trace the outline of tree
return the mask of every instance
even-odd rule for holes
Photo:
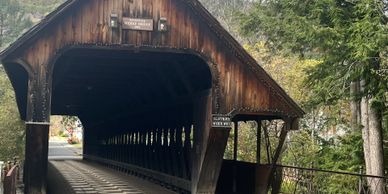
[[[25,13],[22,7],[17,0],[3,0],[1,1],[0,2],[0,49],[5,47],[6,46],[14,40],[26,29],[32,25],[31,19],[30,21],[29,18],[25,17]]]
[[[17,155],[22,160],[24,156],[24,152],[25,128],[24,123],[20,120],[16,104],[15,97],[10,81],[6,78],[5,72],[2,66],[0,64],[0,140],[0,160],[10,160]]]
[[[2,65],[0,63],[0,141],[0,160],[10,160],[17,155],[22,160],[24,155],[25,129],[24,122],[20,120],[15,98],[15,95],[11,84]],[[61,2],[64,2],[61,0],[42,0],[41,6],[36,6],[40,4],[34,0],[25,1],[15,0],[0,0],[0,50],[5,48],[25,31],[33,25],[32,21],[30,20],[31,16],[37,13],[46,14]]]
[[[251,38],[241,36],[241,33],[239,33],[239,24],[238,19],[235,15],[235,12],[239,11],[243,12],[251,7],[254,2],[259,2],[259,0],[199,0],[213,16],[217,18],[217,19],[226,30],[235,38],[241,43],[248,42],[255,42],[250,40]]]
[[[383,164],[382,123],[383,112],[387,113],[387,79],[388,75],[386,57],[388,41],[387,13],[388,1],[364,0],[355,1],[335,0],[305,1],[300,0],[270,0],[257,3],[253,9],[247,13],[242,13],[240,17],[243,31],[245,35],[261,37],[266,40],[267,45],[275,50],[280,50],[292,53],[297,53],[304,58],[316,58],[323,62],[308,71],[308,78],[306,84],[310,89],[310,106],[327,105],[332,105],[349,98],[349,88],[352,81],[363,81],[363,87],[361,107],[365,114],[361,114],[365,120],[363,124],[363,133],[365,160],[368,174],[384,176]],[[381,193],[384,189],[382,184],[369,182],[374,192]],[[363,102],[366,108],[362,108]]]
[[[23,122],[20,120],[13,90],[10,82],[7,78],[3,66],[0,65],[0,136],[1,140],[0,147],[0,160],[10,160],[17,155],[21,160],[24,156],[24,146],[25,128]],[[3,48],[20,35],[20,31],[30,24],[29,21],[24,19],[22,10],[20,5],[17,1],[11,0],[2,0],[0,3],[0,49]]]

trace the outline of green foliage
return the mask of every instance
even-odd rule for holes
[[[26,10],[31,13],[38,13],[42,15],[46,15],[56,8],[58,6],[67,0],[23,0],[20,2],[23,6],[23,9]]]
[[[341,171],[351,172],[358,173],[361,166],[363,166],[363,158],[362,141],[361,132],[352,132],[346,134],[342,136],[337,137],[334,141],[326,141],[322,143],[325,144],[320,151],[320,159],[318,160],[317,167],[324,169],[331,169]]]
[[[25,127],[23,122],[20,120],[18,110],[16,104],[14,92],[10,82],[6,76],[3,66],[0,65],[0,140],[0,160],[6,161],[11,159],[16,156],[22,159],[24,155]]]
[[[19,36],[23,31],[31,26],[32,26],[32,22],[26,17],[25,13],[26,13],[19,2],[15,0],[4,0],[0,1],[0,50],[9,44]]]
[[[308,130],[297,132],[292,132],[290,140],[287,144],[288,149],[282,161],[283,164],[321,169],[328,169],[333,171],[337,171],[359,173],[363,163],[362,139],[360,132],[355,132],[347,133],[342,136],[336,136],[328,139],[324,139]],[[312,172],[306,171],[297,175],[300,182],[310,183],[316,188],[308,188],[309,189],[321,193],[356,193],[358,188],[357,185],[360,177],[322,172]],[[303,186],[303,183],[298,185],[296,181],[286,180],[283,184],[282,191],[295,190],[296,193],[302,193],[307,191],[307,186]]]
[[[0,50],[5,48],[35,23],[40,21],[43,17],[53,10],[62,3],[65,1],[63,0],[2,0],[0,2]]]
[[[372,106],[382,112],[384,137],[387,141],[388,98],[388,27],[387,23],[388,1],[362,0],[355,1],[333,0],[310,1],[296,0],[269,0],[258,3],[249,12],[242,12],[238,15],[241,25],[241,31],[248,37],[258,37],[265,42],[265,46],[275,53],[285,53],[291,56],[296,54],[303,59],[313,59],[321,62],[316,65],[305,68],[306,79],[302,85],[307,87],[304,93],[306,98],[304,106],[308,111],[307,118],[315,111],[320,115],[311,117],[319,119],[310,121],[306,119],[303,128],[311,132],[316,132],[309,139],[316,139],[319,150],[315,158],[321,163],[314,163],[315,166],[334,170],[343,170],[357,172],[358,166],[362,165],[362,142],[359,134],[350,132],[344,136],[333,137],[330,141],[325,134],[328,130],[335,132],[339,127],[346,131],[349,120],[349,111],[346,104],[350,98],[349,93],[350,82],[356,80],[366,80],[366,92],[361,96],[368,96],[372,98]],[[290,162],[305,157],[298,149],[293,149],[297,156],[293,160],[288,156],[284,157]],[[304,138],[306,143],[309,138],[301,133],[299,137],[293,135],[292,139]],[[309,157],[301,165],[308,165]],[[319,136],[325,137],[318,141]],[[290,144],[290,150],[295,145]],[[388,147],[385,142],[386,153]],[[314,125],[323,125],[318,128]]]
[[[316,141],[314,141],[311,137],[311,132],[307,131],[308,130],[304,130],[299,132],[294,132],[290,134],[290,140],[286,143],[287,145],[287,151],[284,156],[281,163],[294,166],[310,167],[313,165],[317,158],[319,151],[320,148]]]
[[[0,160],[10,160],[17,155],[21,160],[24,156],[25,128],[23,121],[20,120],[18,111],[15,99],[15,95],[11,84],[2,65],[0,65]],[[31,21],[34,15],[44,15],[60,4],[64,0],[29,0],[25,1],[17,0],[0,0],[0,50],[4,49],[24,32],[33,25],[33,21]]]
[[[242,36],[239,32],[239,25],[238,18],[234,17],[235,13],[239,11],[243,12],[247,10],[252,6],[254,2],[259,0],[199,0],[211,13],[230,34],[240,42],[254,42],[255,38],[247,37]]]
[[[77,116],[62,116],[61,124],[67,129],[71,128],[72,129],[76,128],[77,127],[76,124],[78,120],[79,120]]]
[[[244,45],[245,48],[260,64],[277,82],[295,101],[302,105],[307,104],[309,99],[308,100],[307,95],[310,91],[304,85],[304,81],[307,76],[305,71],[318,65],[322,62],[321,61],[312,59],[302,59],[295,56],[286,55],[281,53],[274,55],[270,48],[266,45],[264,41],[258,41],[252,45],[248,44]]]
[[[274,50],[281,50],[285,52],[297,53],[304,57],[317,58],[323,62],[312,68],[308,72],[307,84],[311,90],[311,106],[322,104],[333,104],[347,96],[350,81],[361,78],[367,80],[369,90],[377,102],[386,102],[385,96],[387,89],[386,77],[388,72],[380,71],[381,61],[387,59],[385,55],[388,43],[388,33],[387,18],[382,10],[386,2],[370,0],[350,1],[325,0],[319,1],[286,0],[271,0],[259,3],[249,12],[240,14],[242,32],[246,35],[263,37],[266,41],[267,45]]]
[[[237,159],[241,161],[254,162],[256,162],[256,139],[257,139],[256,135],[257,124],[254,122],[239,122],[238,146],[238,150]],[[233,159],[234,139],[235,138],[234,127],[233,127],[230,133],[230,134],[225,152],[224,157],[226,159],[232,160]]]

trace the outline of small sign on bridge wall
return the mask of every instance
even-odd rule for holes
[[[136,30],[145,31],[153,31],[153,27],[154,27],[153,23],[153,19],[149,19],[133,18],[123,17],[122,20],[122,29]]]
[[[232,124],[231,119],[229,115],[215,114],[212,117],[212,127],[215,128],[231,128],[232,126]]]

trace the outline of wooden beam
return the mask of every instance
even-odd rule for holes
[[[46,194],[46,176],[47,172],[48,152],[48,143],[49,123],[41,123],[28,122],[26,125],[26,138],[25,161],[24,175],[25,193],[28,194]]]
[[[193,144],[192,165],[191,181],[192,181],[191,193],[197,193],[197,189],[201,189],[200,180],[201,173],[204,163],[204,159],[208,144],[208,140],[211,127],[212,110],[212,106],[211,95],[207,95],[209,96],[204,96],[198,99],[194,106],[193,115],[193,119],[194,129],[193,134],[194,140]]]
[[[234,144],[233,149],[234,147],[233,154],[233,160],[236,161],[237,161],[238,153],[238,121],[234,121]]]
[[[291,124],[289,121],[285,121],[285,124],[282,129],[279,138],[279,142],[274,155],[272,159],[272,163],[269,165],[257,165],[256,172],[256,183],[255,187],[256,191],[259,191],[256,193],[267,193],[270,185],[274,178],[274,174],[276,169],[275,166],[278,160],[280,155],[288,132],[290,128]]]
[[[271,163],[271,157],[270,142],[268,130],[268,126],[265,125],[265,127],[263,127],[265,137],[266,147],[267,162],[268,164]]]
[[[256,120],[257,126],[257,134],[256,138],[257,136],[256,143],[256,163],[259,164],[261,163],[261,120]]]
[[[211,128],[209,136],[208,143],[204,160],[202,167],[199,181],[197,191],[198,194],[205,194],[215,193],[219,176],[221,169],[224,154],[230,132],[230,128],[225,129]]]
[[[274,155],[272,160],[272,164],[275,165],[277,162],[279,158],[285,141],[289,127],[286,127],[291,125],[289,123],[285,123],[285,125],[282,129],[279,137],[279,142]]]
[[[35,69],[36,76],[30,77],[28,85],[28,90],[26,122],[26,133],[25,166],[24,172],[25,192],[27,194],[31,194],[46,193],[46,181],[48,153],[48,141],[49,125],[51,106],[51,82],[47,75],[46,66],[42,65]]]
[[[236,162],[238,158],[238,136],[239,128],[238,124],[239,122],[238,120],[234,120],[234,144],[233,149],[234,147],[233,154],[233,160]],[[233,168],[233,178],[232,176],[233,183],[232,181],[233,187],[233,192],[236,192],[237,186],[237,179],[236,181],[237,172],[236,165],[234,165]]]

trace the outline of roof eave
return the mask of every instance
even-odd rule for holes
[[[272,84],[279,93],[291,107],[293,107],[300,118],[305,114],[304,110],[290,97],[288,95],[284,90],[258,63],[241,45],[230,33],[226,31],[214,16],[197,0],[192,0],[191,3],[192,7],[204,15],[202,15],[206,20],[207,18],[211,24],[214,25],[212,29],[216,30],[216,29],[222,34],[220,38],[222,38],[226,40],[231,43],[232,46],[235,50],[237,52],[242,56],[243,60],[245,59],[248,63],[253,64],[255,64],[255,68],[259,68],[259,71],[263,72],[263,75],[265,75],[266,79]]]
[[[189,3],[207,22],[210,26],[212,30],[217,30],[221,34],[221,38],[229,42],[233,48],[248,64],[252,64],[262,72],[264,76],[269,83],[274,86],[276,91],[283,97],[286,103],[287,103],[302,117],[305,113],[294,100],[289,97],[288,95],[274,80],[257,62],[252,56],[247,53],[247,52],[236,39],[227,32],[217,20],[208,11],[198,0],[186,0],[185,2]],[[72,6],[77,2],[82,2],[79,0],[67,0],[55,10],[49,14],[41,21],[29,30],[27,31],[12,44],[4,50],[0,52],[0,62],[4,62],[7,58],[24,44],[32,39],[42,30],[50,23],[57,18],[62,13]]]

